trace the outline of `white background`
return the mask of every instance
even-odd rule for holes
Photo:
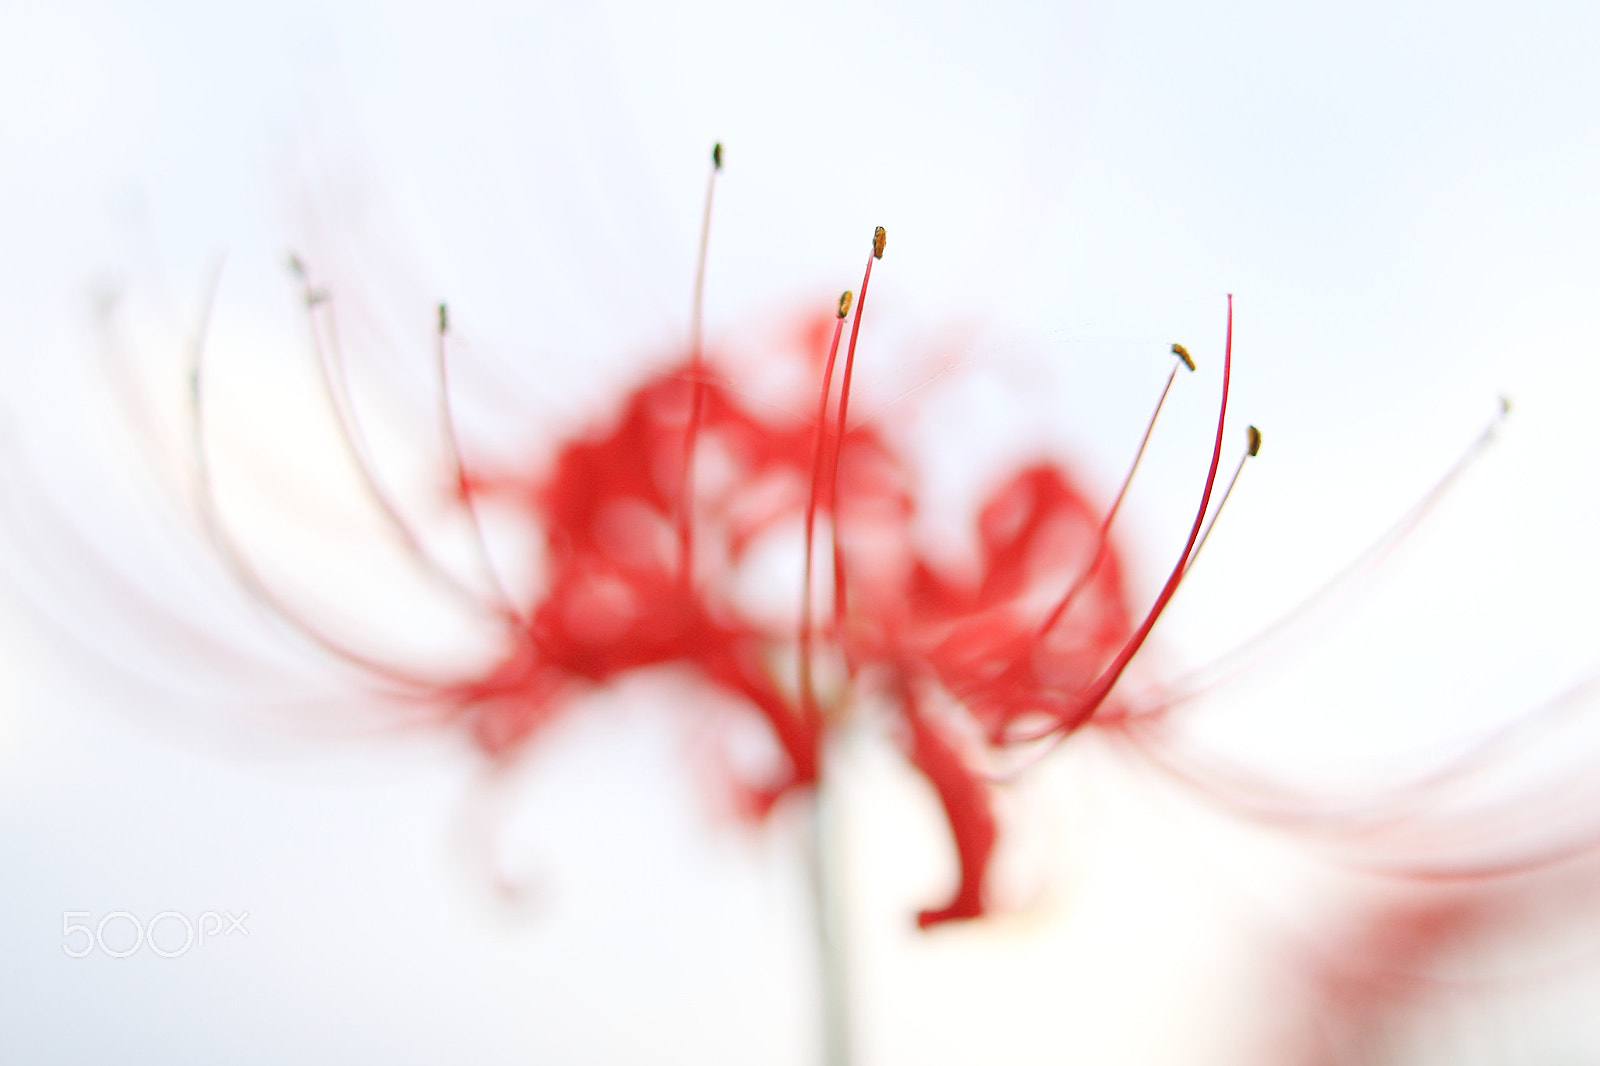
[[[1177,395],[1124,526],[1141,595],[1157,587],[1192,507],[1218,380],[1225,293],[1237,298],[1233,450],[1252,421],[1267,441],[1151,652],[1153,677],[1207,660],[1312,590],[1425,492],[1509,394],[1516,408],[1496,445],[1345,623],[1201,712],[1212,742],[1296,780],[1416,751],[1518,715],[1585,674],[1596,648],[1597,448],[1600,18],[1589,5],[1162,5],[663,5],[411,7],[30,4],[0,13],[0,319],[5,373],[8,615],[0,724],[0,1049],[13,1061],[813,1062],[810,950],[792,818],[755,831],[721,817],[683,759],[683,690],[645,682],[596,698],[539,744],[513,780],[504,860],[533,886],[519,909],[488,903],[461,828],[482,774],[477,756],[445,733],[291,744],[238,705],[309,692],[336,718],[349,691],[229,593],[215,569],[161,540],[166,519],[119,430],[101,418],[93,293],[122,291],[157,388],[182,396],[176,360],[223,254],[213,352],[264,391],[240,394],[238,434],[299,467],[316,464],[315,434],[292,420],[304,336],[282,260],[296,246],[423,357],[432,302],[448,297],[463,340],[463,404],[481,415],[483,449],[554,439],[601,411],[609,389],[683,338],[708,145],[726,143],[707,285],[708,336],[731,347],[854,285],[873,225],[889,227],[860,374],[868,412],[959,359],[964,367],[903,404],[927,404],[916,431],[954,495],[1028,450],[1066,455],[1103,499],[1114,487],[1166,369],[1165,345],[1182,339],[1203,363]],[[940,893],[951,863],[935,809],[877,736],[864,735],[839,756],[855,867],[863,1062],[1243,1062],[1294,1020],[1273,1011],[1275,924],[1316,923],[1292,892],[1264,919],[1255,857],[1233,866],[1182,831],[1185,802],[1087,743],[1020,797],[1017,908],[989,925],[919,940],[909,916]],[[1584,973],[1476,999],[1409,1042],[1415,1061],[1545,1061],[1589,1047],[1564,1003]],[[179,960],[64,957],[60,912],[250,910],[250,934],[210,942]],[[37,517],[41,490],[157,600],[282,667],[239,672],[150,625]],[[473,363],[514,365],[527,413],[473,378]]]

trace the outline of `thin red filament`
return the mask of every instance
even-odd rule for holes
[[[813,638],[811,608],[813,553],[816,509],[822,471],[826,436],[826,414],[832,379],[850,293],[842,294],[825,366],[818,404],[814,446],[804,524],[804,552],[802,602],[799,635],[799,693],[803,712],[809,715],[814,711],[815,705],[812,673],[812,644]]]
[[[1231,350],[1233,323],[1233,297],[1229,293],[1223,384],[1213,451],[1203,494],[1185,547],[1149,613],[1112,662],[1071,708],[1060,716],[1056,730],[1071,732],[1083,724],[1105,700],[1145,641],[1181,583],[1207,513],[1220,462],[1231,374]]]
[[[1238,482],[1247,461],[1259,451],[1260,435],[1256,427],[1252,426],[1249,429],[1249,442],[1245,451],[1241,456],[1219,501],[1215,510],[1205,528],[1188,560],[1185,570],[1185,575],[1193,568],[1201,552],[1206,544]]]
[[[1039,635],[1041,639],[1051,631],[1091,579],[1103,561],[1109,542],[1109,531],[1123,502],[1153,433],[1156,423],[1176,377],[1179,363],[1175,361],[1146,427],[1135,455],[1116,496],[1098,531],[1095,549],[1089,563],[1055,606],[1041,625]],[[1182,361],[1188,365],[1189,359],[1184,354]]]
[[[875,231],[872,251],[867,261],[853,320],[843,373],[837,419],[836,444],[831,466],[829,495],[833,509],[833,534],[834,608],[836,633],[843,636],[846,605],[846,581],[841,542],[839,534],[840,516],[838,485],[840,464],[843,452],[847,422],[849,397],[853,374],[854,359],[861,322],[865,307],[873,262],[882,256],[884,245],[884,228],[878,227]]]

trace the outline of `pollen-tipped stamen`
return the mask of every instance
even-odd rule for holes
[[[486,615],[504,615],[486,601],[475,591],[467,586],[436,558],[379,477],[372,451],[357,413],[340,338],[334,300],[328,291],[314,287],[307,268],[297,256],[289,256],[289,270],[302,285],[309,335],[323,393],[335,420],[344,449],[355,468],[368,499],[384,519],[415,566],[432,581],[465,604]]]
[[[1071,707],[1059,715],[1052,731],[1071,732],[1088,720],[1105,700],[1145,641],[1178,588],[1206,517],[1220,463],[1231,377],[1231,355],[1233,324],[1233,298],[1229,293],[1222,390],[1213,450],[1203,493],[1184,549],[1147,616],[1108,666]]]
[[[712,149],[712,167],[707,182],[693,293],[690,336],[691,356],[690,368],[691,390],[690,414],[685,437],[683,469],[677,505],[677,530],[679,545],[679,580],[686,585],[690,582],[693,547],[692,515],[693,467],[704,402],[703,338],[702,333],[704,285],[716,179],[722,168],[722,145],[717,141]]]
[[[853,294],[847,290],[839,296],[835,325],[824,369],[818,404],[813,455],[805,516],[802,600],[799,636],[799,689],[802,711],[808,717],[815,716],[815,703],[811,653],[813,637],[811,608],[813,552],[816,509],[822,471],[826,433],[826,411],[836,359],[844,322],[851,308]]]
[[[853,375],[854,358],[873,262],[882,258],[886,244],[886,229],[880,226],[875,228],[871,253],[867,261],[853,320],[842,378],[837,420],[836,445],[831,465],[829,498],[831,502],[833,521],[834,608],[836,633],[843,636],[846,605],[846,581],[840,537],[839,469],[844,447],[847,426],[848,404]]]
[[[477,560],[498,602],[498,610],[508,619],[527,624],[505,584],[489,550],[487,540],[477,508],[475,495],[468,486],[450,394],[447,350],[447,340],[450,329],[447,304],[441,302],[438,306],[438,326],[435,349],[439,386],[440,418],[450,461],[453,491],[460,499],[471,529]]]
[[[269,584],[224,523],[216,497],[206,428],[206,365],[207,337],[222,270],[219,262],[208,289],[194,334],[187,376],[189,387],[189,431],[194,460],[195,502],[202,531],[224,565],[247,594],[299,634],[329,654],[351,666],[381,678],[410,695],[437,688],[439,680],[412,674],[363,654],[329,634],[300,611],[289,605]],[[296,260],[292,262],[297,274],[304,276]]]
[[[1208,540],[1240,477],[1247,461],[1259,453],[1262,438],[1259,430],[1251,424],[1247,431],[1247,445],[1205,529],[1190,556],[1184,571],[1185,576],[1193,567]]]
[[[1378,567],[1397,547],[1404,543],[1448,493],[1492,441],[1511,410],[1509,401],[1501,396],[1499,410],[1446,471],[1404,514],[1345,566],[1295,606],[1217,658],[1170,683],[1167,694],[1153,710],[1140,710],[1140,714],[1163,710],[1191,700],[1213,690],[1246,672],[1266,648],[1302,631],[1318,611]]]
[[[1095,549],[1088,563],[1047,616],[1039,628],[1037,639],[1041,639],[1051,631],[1092,578],[1105,558],[1109,544],[1109,531],[1124,500],[1150,440],[1157,421],[1175,380],[1179,364],[1175,362],[1164,385],[1132,461],[1113,502],[1101,524],[1096,537]],[[1173,343],[1170,352],[1192,373],[1197,366],[1184,345]]]

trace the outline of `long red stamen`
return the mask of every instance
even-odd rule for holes
[[[690,372],[692,393],[690,415],[685,440],[683,471],[678,503],[679,579],[686,586],[690,581],[693,546],[692,523],[693,465],[704,402],[703,346],[702,327],[704,281],[716,179],[722,167],[722,147],[719,141],[713,146],[711,172],[708,178],[697,262],[691,319],[691,365]]]
[[[1162,590],[1143,622],[1112,662],[1073,707],[1059,717],[1057,731],[1070,732],[1084,723],[1102,704],[1146,639],[1181,583],[1205,519],[1219,467],[1230,385],[1233,318],[1232,294],[1229,295],[1222,392],[1213,451],[1203,494],[1185,547]]]
[[[1109,531],[1124,500],[1151,437],[1158,418],[1174,382],[1180,362],[1193,373],[1195,364],[1187,349],[1176,343],[1172,345],[1172,353],[1180,361],[1174,363],[1144,432],[1135,455],[1116,496],[1097,533],[1095,550],[1088,564],[1039,627],[1038,639],[1043,639],[1063,616],[1103,562],[1109,543]]]
[[[818,405],[814,448],[804,526],[804,557],[802,603],[799,636],[800,673],[799,678],[802,710],[809,716],[814,710],[811,652],[813,636],[811,614],[812,575],[815,516],[823,461],[826,432],[826,409],[844,320],[850,310],[853,294],[847,290],[839,298],[836,322],[825,365]]]
[[[853,373],[853,363],[873,262],[882,257],[886,243],[886,230],[881,226],[875,228],[872,251],[867,262],[853,321],[843,374],[837,422],[836,445],[831,467],[829,496],[833,515],[834,608],[836,633],[843,635],[846,600],[846,582],[841,544],[839,536],[840,514],[838,486],[840,465],[847,425],[848,403]]]

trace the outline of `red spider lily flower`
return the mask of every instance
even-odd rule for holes
[[[917,552],[909,531],[920,509],[906,460],[878,430],[848,423],[850,388],[872,265],[884,252],[886,234],[876,230],[859,301],[844,293],[832,323],[809,327],[822,375],[815,421],[753,410],[712,369],[696,340],[688,360],[635,386],[606,424],[560,448],[544,473],[480,470],[457,461],[460,504],[472,515],[487,497],[516,508],[544,532],[543,588],[531,598],[500,590],[505,649],[486,670],[436,684],[367,663],[382,679],[410,686],[413,700],[466,723],[482,749],[498,756],[530,740],[587,686],[605,685],[634,670],[677,665],[750,709],[769,728],[786,760],[775,779],[742,785],[746,810],[761,816],[784,795],[817,783],[825,733],[866,691],[885,697],[897,716],[906,756],[939,794],[960,861],[960,882],[951,900],[918,916],[923,927],[984,913],[984,882],[998,833],[982,752],[1069,734],[1115,709],[1112,693],[1192,563],[1218,474],[1231,364],[1231,303],[1215,444],[1190,533],[1166,582],[1139,622],[1123,583],[1123,565],[1108,536],[1112,513],[1100,517],[1068,468],[1050,460],[1027,465],[993,490],[974,515],[977,557],[971,573],[950,576]],[[772,626],[739,607],[731,583],[760,535],[793,522],[804,524],[807,559],[798,628]],[[832,522],[833,618],[820,627],[811,616],[811,556],[820,515]],[[819,699],[813,677],[820,639],[846,664],[843,690]],[[854,315],[836,399],[831,390],[842,335],[853,305]],[[440,368],[448,322],[440,308]],[[798,654],[797,672],[780,669]],[[1185,348],[1173,352],[1193,368]]]
[[[752,402],[724,369],[734,361],[703,350],[697,330],[677,361],[631,388],[607,417],[559,447],[548,461],[484,464],[463,461],[449,414],[446,314],[440,308],[438,353],[456,505],[474,522],[483,569],[497,575],[477,516],[480,506],[510,507],[541,532],[537,586],[509,589],[497,576],[477,605],[501,623],[501,644],[488,665],[444,678],[417,675],[346,648],[278,598],[205,508],[218,544],[250,588],[314,639],[436,719],[463,724],[483,751],[500,758],[530,743],[585,692],[643,670],[674,667],[742,706],[768,730],[783,758],[770,778],[733,783],[747,814],[760,818],[782,799],[818,785],[828,736],[862,702],[887,708],[904,755],[938,795],[959,863],[958,882],[947,899],[917,915],[923,928],[984,914],[986,881],[998,838],[992,767],[998,754],[1035,751],[1093,725],[1109,728],[1175,777],[1253,817],[1287,807],[1307,827],[1344,825],[1326,804],[1187,763],[1181,742],[1166,731],[1165,709],[1193,694],[1179,685],[1154,702],[1119,699],[1119,684],[1189,572],[1260,435],[1252,426],[1233,478],[1217,493],[1232,366],[1232,302],[1229,298],[1215,436],[1188,533],[1151,602],[1133,603],[1111,528],[1178,370],[1195,364],[1182,344],[1124,482],[1108,509],[1096,508],[1071,468],[1054,459],[1034,459],[999,480],[969,515],[973,551],[956,571],[925,554],[912,532],[924,512],[909,454],[882,428],[849,422],[850,395],[873,265],[883,253],[887,235],[876,230],[858,298],[846,292],[831,318],[809,318],[800,330],[817,399],[809,414]],[[799,527],[804,554],[799,609],[787,623],[749,610],[737,583],[766,536]],[[342,428],[373,493],[422,567],[435,566],[363,457],[359,430],[341,410]],[[1377,558],[1428,510],[1490,436],[1491,429],[1373,552]],[[342,372],[332,345],[322,351],[324,381],[339,411]],[[813,610],[814,593],[831,587],[831,611]],[[320,308],[329,298],[307,281],[306,303]],[[1432,872],[1401,867],[1398,876],[1425,878]],[[203,432],[196,445],[206,470]]]
[[[876,230],[859,294],[844,293],[835,311],[804,318],[791,379],[809,382],[801,403],[773,406],[746,395],[731,350],[705,351],[697,333],[663,368],[630,387],[606,414],[544,455],[467,461],[456,440],[448,384],[449,317],[439,308],[438,353],[452,516],[469,518],[486,583],[473,588],[436,561],[375,468],[357,422],[331,324],[333,300],[297,261],[328,396],[366,489],[418,569],[450,585],[497,625],[498,640],[475,666],[435,674],[345,644],[277,587],[232,538],[210,488],[203,367],[196,352],[194,442],[206,532],[248,592],[398,701],[462,732],[497,761],[527,748],[588,692],[661,667],[690,675],[721,703],[731,701],[769,732],[782,759],[766,778],[731,781],[743,811],[754,820],[824,784],[826,745],[860,705],[884,710],[902,755],[938,796],[959,870],[954,887],[916,918],[922,928],[981,917],[991,906],[986,888],[1000,833],[996,769],[1095,726],[1213,804],[1323,846],[1412,890],[1354,908],[1348,946],[1295,953],[1304,996],[1360,1034],[1427,988],[1417,974],[1536,893],[1504,882],[1536,869],[1549,896],[1569,883],[1544,869],[1593,855],[1592,818],[1543,835],[1424,810],[1425,790],[1377,792],[1353,812],[1194,749],[1167,710],[1204,689],[1181,681],[1149,696],[1129,697],[1124,678],[1201,552],[1235,482],[1217,485],[1231,384],[1233,307],[1229,297],[1215,435],[1189,527],[1153,597],[1136,599],[1112,527],[1177,372],[1195,362],[1181,345],[1132,465],[1109,507],[1096,504],[1072,466],[1033,456],[996,479],[962,518],[970,550],[958,566],[926,549],[918,533],[932,509],[893,416],[850,422],[853,375],[873,373],[875,352],[857,345],[872,273],[887,238]],[[750,608],[743,583],[784,535],[804,546],[797,609],[788,619]],[[510,511],[538,531],[526,585],[502,578],[478,511]],[[1487,431],[1430,494],[1330,589],[1379,557],[1416,523],[1490,436]],[[1252,426],[1234,480],[1262,441]],[[830,1019],[830,1039],[847,1028]]]

